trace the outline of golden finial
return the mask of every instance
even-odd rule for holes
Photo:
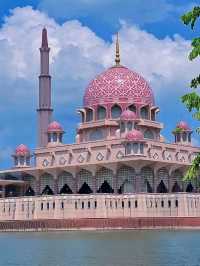
[[[116,51],[115,60],[116,66],[119,66],[120,64],[120,58],[119,43],[119,36],[117,35],[119,35],[117,32],[116,46]]]

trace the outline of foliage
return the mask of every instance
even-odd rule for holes
[[[173,132],[174,133],[180,133],[184,130],[182,128],[176,127]]]
[[[200,85],[200,73],[197,77],[193,78],[190,84],[190,87],[193,91],[189,93],[182,96],[182,101],[186,106],[189,112],[194,112],[192,117],[196,120],[200,121],[200,96],[197,90]],[[193,29],[194,31],[195,25],[200,16],[200,6],[196,6],[190,11],[183,15],[181,18],[184,24],[191,27],[192,31]],[[196,157],[193,161],[186,174],[184,179],[187,180],[187,179],[191,180],[193,178],[198,176],[200,168],[200,153],[198,153]],[[193,48],[189,54],[189,60],[191,61],[195,59],[200,56],[200,37],[197,37],[192,40],[191,47]],[[195,129],[199,135],[200,133],[200,128]]]

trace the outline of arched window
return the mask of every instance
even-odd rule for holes
[[[135,185],[136,187],[135,181],[136,183],[135,176],[135,172],[134,168],[132,168],[127,166],[123,166],[119,168],[117,172],[118,186],[118,192],[121,193],[134,193],[135,191]]]
[[[133,105],[128,106],[128,108],[131,112],[132,111],[136,113],[136,109],[135,105],[131,104]]]
[[[89,194],[93,192],[93,184],[92,173],[84,169],[83,169],[78,173],[77,178],[78,176],[78,192],[81,194]]]
[[[180,143],[180,133],[177,133],[176,137],[177,136],[177,138],[176,138],[178,143],[179,141]]]
[[[172,172],[171,179],[171,185],[172,183],[171,191],[174,192],[179,192],[183,191],[183,183],[182,178],[183,180],[183,174],[178,170],[174,170],[176,171]]]
[[[75,186],[75,182],[71,173],[63,171],[60,175],[59,173],[58,180],[58,190],[60,194],[69,194],[73,193],[74,188]]]
[[[97,120],[102,120],[106,118],[106,108],[102,106],[98,106],[97,111]]]
[[[156,185],[157,183],[157,193],[167,193],[168,190],[169,176],[168,172],[166,168],[162,168],[160,169],[159,170],[157,176]]]
[[[112,170],[108,169],[103,167],[104,168],[99,169],[96,173],[97,184],[97,188],[98,192],[103,193],[113,193],[113,178],[113,174]],[[106,191],[112,191],[112,192],[104,192]]]
[[[92,141],[101,140],[105,137],[103,137],[103,133],[102,129],[95,129],[90,133],[89,140]]]
[[[148,107],[142,107],[140,111],[141,118],[144,119],[149,119],[149,114]]]
[[[138,143],[133,143],[133,151],[136,155],[138,153],[138,149],[139,147]]]
[[[121,122],[121,131],[122,133],[125,132],[125,123],[123,122]]]
[[[131,154],[132,148],[132,144],[131,143],[127,143],[126,148],[126,154]]]
[[[115,119],[120,117],[120,116],[122,112],[121,107],[118,105],[114,105],[111,109],[111,117]]]
[[[86,109],[86,122],[89,122],[93,120],[93,110],[91,109]]]
[[[152,193],[153,191],[154,176],[152,168],[148,167],[143,167],[141,170],[141,192],[145,192]]]
[[[187,140],[187,133],[183,132],[182,137],[184,142],[188,141]]]
[[[130,131],[132,130],[133,123],[129,121],[127,124],[127,128],[129,132]]]
[[[43,194],[53,195],[51,194],[53,194],[54,184],[54,180],[53,176],[49,175],[51,174],[46,173],[44,174],[40,177],[40,182],[41,186],[40,187],[41,191],[39,191]]]
[[[144,138],[150,139],[154,139],[154,136],[151,130],[147,129],[144,133]]]

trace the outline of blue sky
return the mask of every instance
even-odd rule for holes
[[[199,60],[191,64],[187,59],[187,55],[190,48],[190,39],[196,35],[180,22],[180,15],[194,6],[200,4],[200,1],[144,0],[60,0],[7,0],[0,2],[0,116],[1,123],[0,128],[0,168],[8,167],[11,162],[10,155],[17,144],[24,143],[34,149],[36,142],[36,116],[38,84],[39,60],[40,33],[43,26],[47,26],[49,33],[49,40],[51,48],[51,71],[53,78],[53,103],[55,111],[54,115],[55,119],[61,122],[66,132],[65,141],[69,143],[74,141],[75,128],[79,120],[76,110],[82,103],[82,98],[85,88],[90,80],[98,73],[112,65],[113,59],[115,34],[118,30],[120,35],[122,63],[142,74],[150,83],[155,95],[156,101],[160,108],[159,120],[165,123],[165,128],[162,133],[169,142],[173,140],[171,131],[179,120],[186,120],[194,128],[199,124],[193,121],[190,114],[186,111],[180,100],[180,95],[187,91],[187,86],[191,78],[198,73],[200,66]],[[199,144],[199,136],[194,135],[194,143]]]

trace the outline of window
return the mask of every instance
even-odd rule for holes
[[[129,110],[136,113],[136,109],[135,105],[130,105],[128,108]]]
[[[61,209],[64,209],[64,202],[61,202]]]
[[[49,202],[47,202],[47,210],[49,210]]]
[[[124,208],[124,201],[122,201],[122,208]]]
[[[57,142],[57,133],[53,133],[53,142]]]
[[[117,208],[117,201],[115,201],[115,208]]]
[[[128,201],[128,208],[131,208],[131,201]]]
[[[146,130],[144,133],[144,138],[150,139],[154,139],[154,136],[151,130]]]
[[[96,210],[97,206],[97,201],[95,201],[94,203],[94,207]]]
[[[99,106],[97,109],[97,118],[98,120],[102,120],[106,118],[106,110],[103,106]]]
[[[77,203],[76,201],[75,203],[75,209],[77,209],[78,208]]]
[[[187,139],[187,133],[184,132],[182,135],[182,136],[184,143]]]
[[[142,142],[140,145],[140,153],[143,154],[144,152],[144,144]]]
[[[90,201],[88,201],[88,209],[90,209]]]
[[[138,202],[139,201],[135,200],[135,208],[139,207],[138,206]]]
[[[125,123],[123,122],[121,122],[121,131],[122,133],[125,132]]]
[[[55,209],[55,202],[53,202],[53,206],[52,204],[53,209]]]
[[[140,111],[141,118],[144,119],[148,119],[148,107],[142,107]]]
[[[177,133],[177,142],[180,142],[180,133]]]
[[[91,109],[86,109],[86,122],[89,122],[93,120],[93,110]]]
[[[132,130],[132,122],[129,121],[127,124],[127,128],[129,132],[130,131]]]
[[[178,200],[175,200],[175,206],[177,209],[178,205]]]
[[[90,134],[89,139],[90,141],[94,141],[103,139],[103,131],[100,129],[94,129]]]
[[[122,112],[121,107],[117,105],[114,105],[111,109],[111,117],[115,119],[120,117],[120,116]]]
[[[126,148],[126,152],[127,154],[131,154],[131,152],[132,148],[131,150],[132,146],[131,143],[127,143]]]
[[[162,209],[164,206],[164,201],[162,199],[161,204]]]
[[[44,207],[42,202],[41,205],[41,210],[43,210],[43,206]]]
[[[168,200],[168,207],[171,208],[171,202],[172,201]]]
[[[84,209],[84,203],[83,201],[81,205],[82,209]]]
[[[59,134],[59,142],[63,143],[62,142],[62,134]]]
[[[138,152],[138,143],[134,143],[133,146],[133,151],[136,155]]]

